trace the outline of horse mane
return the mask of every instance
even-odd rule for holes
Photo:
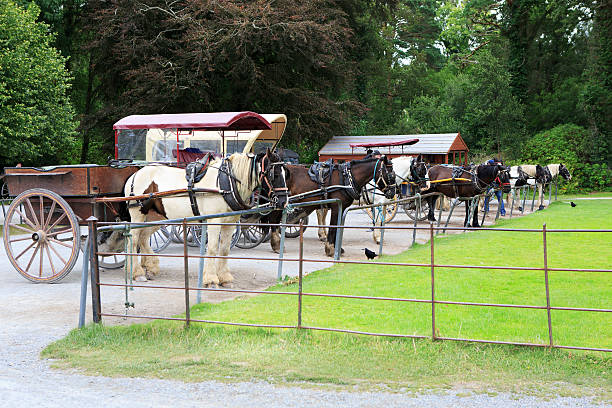
[[[256,179],[252,170],[251,166],[254,159],[248,155],[241,153],[235,153],[231,155],[226,159],[231,162],[234,175],[240,182],[237,186],[240,196],[244,198],[251,194],[255,187]]]

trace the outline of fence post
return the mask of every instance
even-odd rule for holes
[[[543,244],[544,266],[545,283],[546,295],[547,315],[548,325],[549,341],[549,345],[552,349],[553,345],[552,327],[551,316],[551,311],[549,289],[548,273],[547,256],[547,245],[546,224],[543,224]]]
[[[434,235],[433,224],[434,223],[430,222],[430,246],[431,280],[431,295],[432,317],[432,341],[436,339],[436,335],[435,330],[436,332],[435,319],[435,281],[434,268],[435,270],[434,263]]]
[[[384,232],[385,234],[384,226],[386,219],[386,206],[381,206],[383,207],[373,207],[372,210],[380,208],[381,210],[380,214],[381,220],[380,238],[379,247],[379,256],[382,256],[383,252]]]
[[[421,197],[420,193],[416,193],[415,206],[415,213],[413,229],[413,235],[411,247],[412,245],[413,247],[416,241],[417,222],[420,217]]]
[[[280,245],[278,262],[277,271],[277,280],[282,280],[283,266],[284,251],[285,239],[286,229],[287,217],[287,213],[290,207],[289,205],[283,209],[281,220],[280,235]]]
[[[203,286],[203,272],[205,264],[205,260],[204,255],[206,254],[208,237],[207,234],[207,220],[203,220],[201,223],[201,227],[202,233],[201,233],[199,253],[200,257],[199,259],[198,278],[198,289],[201,289]],[[201,303],[202,290],[197,290],[196,303]]]
[[[186,323],[187,328],[190,324],[190,313],[189,290],[189,263],[187,241],[187,230],[188,226],[185,218],[183,218],[182,227],[183,225],[183,241],[184,263],[184,273],[185,295],[185,301]],[[194,228],[193,234],[195,235],[197,233]],[[203,240],[203,237],[200,238]]]
[[[302,293],[303,271],[303,233],[304,231],[303,220],[300,220],[299,229],[300,234],[299,237],[299,259],[298,290],[298,320],[297,324],[298,330],[302,325]]]
[[[101,323],[101,301],[100,297],[99,274],[97,238],[97,218],[92,216],[87,219],[88,225],[88,231],[90,246],[89,256],[90,262],[91,283],[92,297],[92,301],[93,323]]]
[[[85,319],[87,303],[87,289],[89,274],[89,261],[90,257],[89,255],[91,246],[89,241],[90,237],[88,236],[86,240],[84,251],[82,270],[81,282],[80,303],[78,326],[79,329],[83,327],[85,323]]]

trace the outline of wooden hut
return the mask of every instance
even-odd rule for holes
[[[434,164],[467,164],[469,149],[458,131],[458,133],[434,134],[398,135],[352,136],[334,136],[319,152],[319,160],[324,161],[330,159],[337,161],[344,161],[362,158],[365,154],[366,148],[359,145],[375,144],[379,146],[374,148],[392,158],[407,155],[416,156],[420,154],[426,162]],[[419,139],[415,144],[414,139]]]

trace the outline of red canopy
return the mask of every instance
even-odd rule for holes
[[[361,147],[385,147],[396,146],[411,145],[416,143],[419,142],[419,139],[411,139],[407,140],[391,142],[378,142],[368,143],[350,144],[351,149],[352,148]]]
[[[244,112],[193,113],[176,114],[134,115],[123,118],[114,124],[113,129],[161,129],[178,128],[203,129],[212,131],[217,130],[266,130],[271,129],[270,123],[260,115],[254,112],[246,111]]]

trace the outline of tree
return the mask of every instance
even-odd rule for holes
[[[50,44],[53,38],[49,33],[47,24],[36,22],[40,9],[32,3],[24,10],[11,1],[1,1],[0,6],[0,144],[3,148],[0,152],[0,164],[4,166],[13,165],[19,162],[25,165],[44,165],[73,162],[78,143],[74,137],[77,124],[74,120],[74,112],[67,95],[69,88],[69,76],[64,68],[65,60]]]
[[[89,24],[95,36],[89,46],[97,52],[93,67],[103,85],[107,106],[92,120],[107,119],[106,126],[123,115],[135,113],[254,110],[260,112],[284,112],[292,119],[284,137],[298,146],[315,145],[347,129],[349,115],[361,107],[349,93],[356,68],[350,58],[353,36],[345,12],[332,1],[308,0],[297,2],[292,0],[218,1],[185,0],[172,2],[153,0],[145,4],[128,0],[112,0],[105,2],[92,2],[88,11]]]

